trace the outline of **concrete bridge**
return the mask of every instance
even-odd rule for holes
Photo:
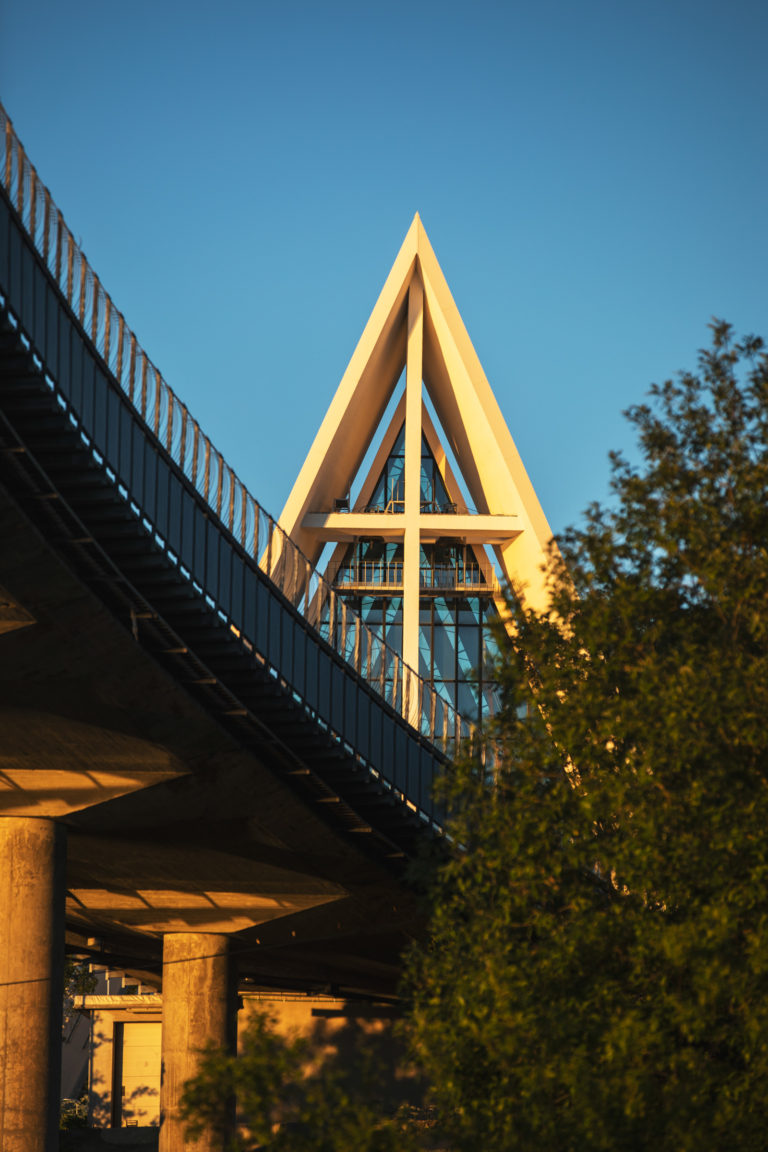
[[[195,1048],[230,1037],[237,977],[272,986],[393,997],[403,942],[419,926],[415,902],[401,878],[420,838],[440,831],[431,785],[470,726],[355,617],[251,496],[150,362],[78,248],[0,107],[0,567],[0,1141],[3,1152],[29,1152],[56,1147],[61,964],[64,948],[163,981],[162,1150],[182,1147],[175,1106]]]

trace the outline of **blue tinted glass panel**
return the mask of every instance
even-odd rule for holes
[[[455,707],[456,693],[456,684],[454,680],[444,681],[435,679],[434,684],[434,688],[440,698]],[[436,729],[439,733],[442,723],[442,719],[436,716]],[[443,710],[438,709],[440,717]]]
[[[498,645],[495,636],[487,624],[483,629],[482,638],[482,672],[483,680],[493,676],[495,670],[494,665],[499,653]],[[496,614],[489,610],[486,615],[486,619]]]
[[[462,716],[471,719],[479,715],[480,690],[478,685],[465,682],[460,682],[457,686],[457,692],[456,696],[457,704],[457,710]]]
[[[427,679],[431,678],[432,666],[432,614],[430,601],[424,600],[420,601],[419,621],[419,675]]]
[[[436,680],[454,680],[456,672],[456,634],[453,605],[440,598],[436,598],[434,604],[433,647],[433,673]]]

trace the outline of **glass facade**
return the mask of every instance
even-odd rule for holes
[[[405,428],[403,424],[365,510],[380,512],[404,512],[405,492]]]
[[[421,511],[427,513],[455,513],[457,509],[457,504],[451,501],[438,466],[424,436],[422,434],[421,463]]]
[[[403,425],[364,511],[395,512],[404,513],[405,489],[405,434]],[[451,501],[438,466],[424,436],[422,434],[421,463],[421,512],[455,513],[457,509],[456,503]]]
[[[492,600],[486,596],[439,596],[421,597],[419,615],[419,674],[433,684],[438,693],[467,719],[487,718],[497,712],[498,696],[493,676],[493,665],[498,650],[492,627],[498,615]],[[358,614],[373,632],[398,652],[402,652],[403,604],[401,595],[350,594],[339,588],[346,604]],[[372,673],[376,679],[382,671],[387,697],[391,696],[392,668],[381,669],[378,664]]]
[[[423,544],[420,550],[419,673],[468,720],[486,718],[497,711],[497,692],[493,679],[493,662],[498,650],[491,626],[498,617],[488,579],[489,569],[469,545],[448,537],[432,544]],[[403,542],[363,537],[348,546],[341,560],[327,574],[342,599],[361,616],[366,624],[398,652],[403,652]],[[404,432],[402,428],[374,489],[367,511],[404,512]],[[422,438],[421,479],[421,512],[456,512],[426,438]]]

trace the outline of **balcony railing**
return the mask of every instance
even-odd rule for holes
[[[372,503],[363,508],[363,513],[393,514],[403,514],[405,510],[405,500],[393,497],[385,502]],[[451,501],[421,500],[420,510],[421,514],[435,514],[456,515],[458,508],[457,504]],[[333,511],[342,510],[337,507]]]
[[[360,588],[376,590],[382,589],[403,590],[403,561],[361,561],[357,563],[341,563],[326,571],[326,577],[334,587],[342,591]]]
[[[403,590],[403,561],[364,561],[342,562],[326,569],[326,578],[337,591],[398,592]],[[420,568],[420,589],[438,592],[449,591],[459,591],[480,594],[499,594],[500,587],[492,571],[487,573],[479,564],[463,562],[456,564],[443,564],[425,565]]]
[[[483,571],[477,563],[465,563],[451,565],[443,564],[436,564],[429,566],[422,566],[420,570],[420,585],[422,589],[468,591],[479,593],[492,591]]]

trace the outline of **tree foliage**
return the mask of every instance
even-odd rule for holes
[[[68,956],[65,962],[63,984],[62,1029],[64,1034],[76,1016],[75,997],[88,994],[94,991],[97,984],[97,980],[91,969],[90,963],[86,960]]]
[[[218,1131],[226,1152],[396,1152],[410,1152],[415,1146],[407,1113],[393,1113],[381,1104],[377,1059],[361,1045],[358,1051],[358,1064],[353,1068],[336,1063],[324,1044],[314,1044],[309,1037],[284,1037],[277,1032],[274,1019],[258,1012],[252,1016],[236,1057],[212,1048],[202,1056],[198,1075],[185,1086],[182,1109],[188,1123],[188,1134],[193,1137],[206,1130]],[[229,1134],[225,1117],[227,1102],[236,1096],[239,1125],[236,1134]]]
[[[412,955],[409,968],[413,1049],[430,1077],[457,1150],[738,1149],[764,1148],[768,1116],[768,358],[757,338],[735,342],[729,325],[715,322],[711,347],[700,354],[698,370],[652,389],[650,401],[627,412],[639,438],[639,466],[613,456],[612,503],[589,508],[583,527],[569,531],[549,561],[552,615],[535,613],[510,596],[515,640],[500,636],[503,709],[494,734],[503,750],[491,789],[476,761],[461,764],[446,786],[454,850],[432,885],[433,915],[429,942]]]

